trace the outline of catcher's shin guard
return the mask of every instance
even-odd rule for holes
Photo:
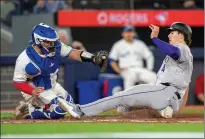
[[[53,104],[52,104],[50,108],[52,109],[50,113],[50,119],[56,119],[63,118],[66,114],[66,113],[63,109],[62,110],[60,106]]]
[[[65,111],[61,109],[58,105],[54,104],[52,104],[50,108],[51,110],[38,109],[34,109],[33,112],[30,113],[30,117],[33,119],[59,119],[64,117],[66,113]],[[27,115],[26,119],[29,119]]]
[[[66,101],[70,103],[73,103],[73,99],[71,95],[69,93],[66,98]]]
[[[70,113],[72,117],[79,118],[84,114],[81,112],[76,104],[70,103],[59,97],[57,98],[58,100],[58,105],[65,111]]]
[[[30,115],[32,119],[50,119],[50,111],[48,110],[44,110],[41,108],[39,109],[35,108],[31,113],[30,111]]]

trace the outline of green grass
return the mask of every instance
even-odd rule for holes
[[[4,112],[2,113],[1,111],[1,119],[6,119],[14,117],[14,114],[12,113]]]
[[[204,112],[204,110],[202,109],[184,109],[183,108],[182,113],[187,114],[203,114]]]
[[[5,135],[12,134],[46,134],[53,133],[51,134],[58,133],[86,133],[107,132],[203,132],[204,130],[204,125],[202,124],[136,124],[130,123],[132,124],[126,123],[48,123],[44,124],[2,124],[1,127],[1,134]]]
[[[140,124],[142,123],[108,123],[42,123],[44,124],[37,123],[33,123],[31,124],[1,124],[1,134],[5,135],[12,134],[37,134],[66,133],[86,133],[107,132],[203,132],[204,130],[204,124],[184,124],[180,123],[176,124],[150,124],[146,123]],[[204,113],[203,109],[184,109],[182,112],[186,114],[197,113],[197,114]],[[10,118],[14,116],[13,113],[1,113],[1,119],[5,119]],[[117,114],[115,110],[110,110],[99,115],[112,115]]]

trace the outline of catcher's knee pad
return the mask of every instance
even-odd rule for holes
[[[63,109],[59,108],[61,107],[55,104],[52,104],[50,108],[51,110],[50,115],[50,119],[56,119],[63,118],[65,115],[66,113]]]
[[[61,96],[59,96],[57,97],[52,100],[51,99],[51,104],[57,104],[58,103],[57,99],[60,98],[64,99],[65,100],[70,103],[73,103],[73,99],[71,95],[69,94],[68,94],[65,99]]]
[[[64,99],[66,102],[73,103],[73,99],[71,95],[69,93],[65,99],[61,96],[56,97],[56,98],[51,101],[50,110],[51,111],[50,116],[51,119],[57,119],[62,118],[66,115],[66,111],[63,110],[58,104],[58,100],[56,99],[60,98]]]
[[[63,97],[59,96],[57,97],[50,101],[52,102],[50,103],[51,105],[56,104],[58,103],[57,98],[59,97],[63,99]]]
[[[69,93],[66,98],[66,101],[70,103],[73,103],[73,99],[71,95]]]
[[[32,112],[30,113],[29,118],[28,118],[28,116],[25,118],[28,119],[30,119],[30,118],[35,119],[56,119],[63,118],[65,115],[67,113],[58,106],[59,105],[53,104],[50,106],[54,108],[50,108],[52,109],[52,111],[41,109],[36,109]]]
[[[36,119],[50,119],[50,111],[41,109],[34,109],[34,111],[30,112],[30,114],[31,118]]]

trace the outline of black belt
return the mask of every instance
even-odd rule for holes
[[[179,93],[177,92],[175,92],[176,95],[178,99],[181,99],[181,97]],[[166,86],[170,86],[170,83],[161,83],[161,84]]]
[[[163,85],[167,86],[171,86],[170,83],[160,83]]]

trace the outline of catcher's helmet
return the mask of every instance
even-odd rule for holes
[[[28,42],[33,43],[39,47],[43,53],[49,56],[54,56],[55,54],[56,46],[57,48],[60,44],[59,40],[58,42],[59,37],[56,31],[51,27],[43,23],[41,23],[35,26],[34,27],[31,34],[31,40]],[[45,45],[45,41],[47,42]],[[48,45],[47,47],[45,46]]]
[[[175,30],[180,32],[184,34],[185,40],[185,41],[187,44],[188,45],[192,44],[191,43],[192,30],[190,26],[184,23],[180,22],[175,22],[168,28],[166,28],[170,31],[174,31]]]

